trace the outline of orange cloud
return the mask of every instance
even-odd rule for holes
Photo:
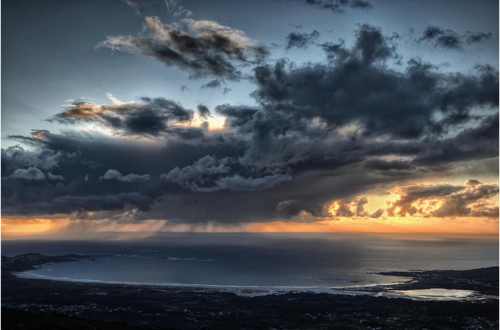
[[[495,196],[499,193],[499,185],[494,183],[488,184],[484,184],[476,180],[469,179],[462,185],[456,185],[448,183],[428,184],[416,184],[401,186],[397,187],[392,193],[395,197],[392,201],[388,201],[386,211],[389,216],[398,216],[402,217],[406,216],[421,217],[477,217],[498,218],[499,214],[499,206],[498,201],[494,202],[489,199]]]
[[[383,210],[379,209],[372,214],[365,211],[364,206],[369,202],[366,196],[359,196],[348,202],[338,200],[332,203],[328,208],[328,213],[335,217],[367,217],[378,218],[383,214]]]
[[[498,200],[492,200],[499,192],[499,186],[495,183],[484,184],[476,180],[469,179],[462,185],[448,183],[426,184],[410,184],[398,186],[390,192],[385,200],[385,207],[378,209],[371,214],[364,209],[369,202],[368,198],[364,196],[358,196],[349,201],[339,200],[335,201],[328,206],[328,213],[335,217],[344,218],[363,217],[367,218],[394,217],[453,218],[458,217],[499,219],[499,205]]]

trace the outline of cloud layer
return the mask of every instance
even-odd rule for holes
[[[286,49],[289,49],[294,47],[299,48],[305,48],[309,45],[313,43],[319,36],[321,34],[317,31],[315,30],[309,34],[305,33],[301,33],[291,32],[287,37],[287,44]]]
[[[454,49],[458,50],[462,49],[464,45],[470,45],[475,43],[479,43],[487,40],[492,37],[492,33],[478,32],[468,32],[464,34],[460,34],[452,30],[448,29],[443,29],[439,27],[435,26],[429,26],[424,32],[423,36],[419,40],[433,43],[435,47],[440,47],[446,49]]]
[[[74,129],[65,135],[36,130],[29,136],[9,136],[29,148],[13,147],[2,151],[2,211],[9,216],[69,214],[81,219],[92,219],[98,215],[131,216],[135,219],[166,219],[179,222],[208,221],[234,222],[297,218],[306,213],[313,219],[327,217],[353,217],[372,218],[413,216],[422,217],[494,217],[499,207],[489,199],[498,193],[498,185],[468,181],[465,186],[448,184],[406,184],[410,181],[453,174],[466,165],[498,157],[498,71],[488,66],[479,66],[469,73],[445,72],[421,59],[410,59],[400,69],[390,63],[402,61],[395,44],[376,27],[362,24],[355,33],[355,43],[324,43],[325,61],[298,66],[284,59],[260,63],[267,55],[267,50],[240,32],[210,21],[185,20],[174,25],[164,25],[158,19],[148,17],[141,36],[109,37],[102,45],[111,49],[146,55],[188,71],[194,77],[211,76],[207,88],[219,86],[223,79],[242,79],[235,63],[253,65],[254,105],[220,104],[211,110],[199,103],[197,113],[167,98],[140,97],[137,102],[120,102],[114,98],[111,106],[75,101],[49,120]],[[399,184],[388,206],[369,212],[365,210],[369,200],[364,191]],[[107,137],[78,132],[78,128],[90,124],[105,128],[111,134]],[[210,131],[207,123],[212,116],[222,117],[225,122],[223,130]],[[194,125],[194,117],[206,122],[200,126]]]

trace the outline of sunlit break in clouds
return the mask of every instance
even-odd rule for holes
[[[161,232],[325,232],[498,234],[498,158],[499,130],[498,3],[458,1],[283,1],[95,1],[41,2],[26,0],[3,2],[2,69],[2,237],[104,237],[108,233],[126,233],[127,238],[145,237]],[[397,18],[394,13],[410,13],[406,19]]]

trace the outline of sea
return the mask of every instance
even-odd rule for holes
[[[161,233],[138,239],[125,239],[117,235],[95,240],[1,240],[1,255],[10,256],[34,252],[49,255],[79,254],[102,256],[93,261],[85,260],[74,262],[50,264],[25,273],[33,277],[89,282],[185,286],[227,287],[319,288],[354,288],[362,286],[383,285],[409,280],[401,277],[379,275],[379,272],[425,270],[465,270],[499,265],[499,249],[498,236],[417,235],[353,234],[338,233],[318,234],[265,234],[243,233]]]

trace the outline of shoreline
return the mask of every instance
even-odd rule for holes
[[[270,286],[248,285],[236,285],[200,284],[159,282],[145,282],[123,281],[82,279],[63,277],[55,277],[30,273],[31,272],[13,272],[12,274],[18,278],[27,279],[35,279],[51,281],[57,281],[77,283],[97,284],[120,285],[134,286],[179,288],[186,289],[207,289],[215,291],[232,292],[240,290],[249,291],[253,290],[262,292],[267,291],[269,295],[274,294],[300,292],[325,293],[338,294],[348,294],[357,295],[364,294],[373,295],[375,292],[363,291],[359,290],[359,286],[352,290],[345,290],[350,287],[330,287],[308,286]],[[378,286],[385,286],[385,284],[379,284]],[[404,282],[392,284],[400,284]]]
[[[286,294],[297,294],[304,293],[355,296],[363,296],[393,298],[400,298],[424,301],[473,301],[498,300],[498,266],[461,271],[451,270],[436,270],[430,271],[388,272],[378,273],[379,275],[397,277],[396,282],[393,278],[384,283],[327,286],[275,285],[246,285],[214,284],[162,282],[146,282],[85,279],[53,276],[34,273],[49,264],[64,262],[75,262],[85,260],[93,261],[110,255],[84,255],[70,254],[59,256],[47,256],[36,253],[32,253],[12,257],[2,256],[2,269],[15,278],[27,280],[40,280],[50,282],[62,282],[80,284],[145,288],[186,290],[216,293],[230,293],[240,296],[254,297],[259,296],[274,296]]]
[[[80,255],[46,256],[37,253],[2,258],[2,323],[9,319],[12,324],[41,325],[45,328],[76,329],[88,329],[92,321],[97,329],[127,330],[148,328],[183,329],[248,329],[251,323],[252,329],[293,328],[306,323],[318,329],[330,328],[333,324],[343,329],[375,328],[402,329],[440,328],[444,325],[451,329],[480,325],[484,329],[498,329],[498,267],[461,271],[402,272],[408,281],[404,284],[345,287],[349,283],[343,283],[341,288],[306,286],[247,286],[201,285],[182,283],[155,283],[112,281],[101,281],[70,278],[58,278],[50,274],[37,274],[36,270],[49,263],[70,262],[81,260],[95,260],[96,256]],[[387,278],[387,282],[394,282],[394,278]]]
[[[306,286],[254,286],[232,285],[191,284],[187,283],[166,283],[98,280],[86,279],[80,279],[64,277],[56,277],[34,274],[29,272],[11,272],[16,277],[22,279],[35,279],[39,280],[89,284],[157,288],[164,288],[202,290],[217,292],[233,293],[239,296],[251,297],[299,293],[309,293],[339,295],[380,297],[391,298],[400,298],[421,301],[481,301],[495,299],[500,299],[496,296],[487,295],[471,290],[464,290],[439,288],[408,290],[403,290],[391,289],[391,286],[398,285],[402,285],[410,283],[413,279],[396,283],[392,283],[350,287],[328,287]],[[442,295],[436,294],[425,294],[433,291],[442,293]],[[380,290],[372,290],[377,287]]]

